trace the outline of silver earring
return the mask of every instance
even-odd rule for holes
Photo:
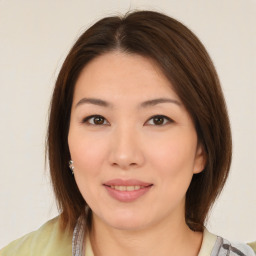
[[[74,174],[74,169],[73,162],[71,159],[69,162],[69,167],[72,173],[73,176]]]

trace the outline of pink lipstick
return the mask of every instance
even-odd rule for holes
[[[110,196],[119,201],[124,202],[129,202],[133,201],[137,199],[149,191],[153,185],[154,184],[144,182],[137,180],[131,179],[129,180],[115,179],[107,182],[103,184],[108,192]]]

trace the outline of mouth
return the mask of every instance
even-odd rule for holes
[[[134,179],[122,180],[124,179],[112,179],[114,180],[110,180],[104,183],[103,185],[111,187],[113,186],[116,187],[116,186],[119,187],[146,187],[154,184],[150,183]]]
[[[153,184],[144,182],[137,180],[125,180],[115,179],[117,180],[112,180],[105,183],[103,185],[106,189],[109,195],[116,200],[123,202],[131,202],[135,200],[136,200],[144,195],[148,192],[149,192]]]
[[[137,186],[115,186],[113,185],[107,187],[109,187],[116,190],[121,191],[134,191],[142,189],[153,185],[152,183],[151,185],[145,186],[135,185]],[[106,184],[105,186],[107,186]]]

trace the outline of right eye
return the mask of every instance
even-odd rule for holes
[[[82,122],[82,123],[86,123],[90,125],[96,125],[98,126],[103,125],[107,125],[109,124],[106,119],[102,116],[98,115],[91,115],[93,116],[89,116],[83,119]]]

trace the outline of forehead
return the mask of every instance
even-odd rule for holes
[[[135,54],[129,54],[116,51],[107,53],[95,58],[84,67],[79,76],[75,86],[74,99],[87,96],[110,97],[114,100],[117,97],[125,99],[130,98],[139,99],[151,97],[162,97],[168,95],[177,100],[180,100],[174,91],[170,82],[162,72],[157,64],[151,59]]]

